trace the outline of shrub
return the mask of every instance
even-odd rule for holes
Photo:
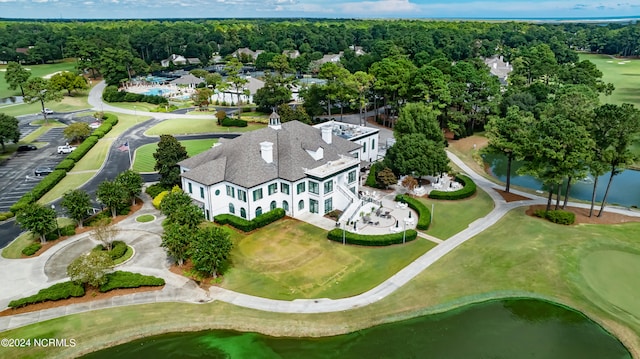
[[[120,241],[114,241],[112,244],[112,249],[108,253],[113,260],[120,258],[125,254],[127,250],[127,246],[124,242]]]
[[[45,237],[46,241],[53,241],[59,238],[59,236],[57,230],[55,230],[53,231],[46,234],[45,233]]]
[[[110,221],[112,220],[110,211],[104,211],[104,210],[89,218],[85,221],[85,225],[88,226],[93,226],[97,223],[101,221],[106,221],[107,224],[112,222]]]
[[[107,274],[107,282],[99,288],[100,292],[107,292],[114,289],[125,288],[137,288],[143,286],[161,286],[165,284],[164,279],[152,276],[148,276],[137,273],[126,272],[122,271],[118,271]]]
[[[68,172],[74,167],[75,163],[72,159],[68,159],[68,158],[63,160],[54,168],[57,170],[63,170],[67,172]]]
[[[377,163],[374,163],[370,168],[370,169],[369,173],[365,182],[365,186],[376,188],[378,187],[377,179],[377,175],[378,167]]]
[[[42,248],[42,245],[38,242],[34,242],[26,247],[22,250],[22,254],[26,255],[27,256],[31,256],[36,253],[36,252]]]
[[[78,146],[74,151],[69,154],[66,158],[78,162],[81,158],[85,156],[88,151],[98,142],[99,138],[93,135],[83,141],[83,143]]]
[[[103,100],[107,102],[145,102],[153,104],[163,104],[168,103],[168,100],[162,96],[152,95],[137,94],[123,91],[119,91],[117,86],[111,85],[112,86],[107,86],[103,92]]]
[[[278,208],[262,214],[250,221],[240,217],[229,214],[222,214],[214,217],[215,222],[222,225],[228,224],[233,227],[241,230],[247,232],[260,228],[274,222],[279,219],[285,217],[285,211],[281,208]]]
[[[48,175],[35,186],[31,191],[26,193],[15,203],[9,208],[12,213],[18,213],[25,206],[39,199],[50,190],[66,176],[66,171],[62,170],[55,170]]]
[[[76,225],[72,224],[60,228],[60,234],[63,236],[70,236],[75,235],[75,226]]]
[[[417,232],[414,230],[406,230],[406,232],[402,232],[379,235],[367,235],[359,234],[347,231],[344,231],[344,238],[346,243],[365,246],[384,246],[396,244],[400,244],[404,242],[409,242],[415,240],[417,236]],[[328,232],[327,237],[330,240],[342,243],[343,239],[343,230],[339,228],[336,228]]]
[[[448,200],[455,200],[462,199],[470,197],[475,194],[477,189],[476,185],[470,177],[463,175],[459,175],[455,177],[456,181],[460,182],[464,187],[458,190],[450,192],[434,190],[429,193],[429,198],[435,199]]]
[[[214,217],[214,222],[219,223],[217,224],[223,225],[227,224],[233,227],[241,230],[245,232],[248,232],[255,229],[253,222],[240,217],[229,214],[222,214]]]
[[[75,284],[72,282],[63,282],[61,283],[55,284],[50,287],[40,290],[37,294],[16,300],[11,301],[8,306],[12,308],[17,308],[28,305],[48,301],[53,301],[70,298],[71,297],[80,297],[84,295],[85,291],[82,285]]]
[[[417,223],[416,228],[420,230],[426,230],[429,228],[431,219],[431,211],[421,202],[407,195],[397,195],[395,200],[399,202],[403,202],[407,203],[410,208],[418,212],[418,219]]]
[[[114,126],[119,122],[119,120],[117,116],[113,114],[107,113],[108,114],[104,114],[102,118],[103,118],[103,123],[108,123]]]
[[[10,212],[4,212],[0,213],[0,222],[13,217],[14,215],[13,213],[9,211]]]
[[[160,205],[163,199],[169,192],[168,190],[165,190],[161,192],[155,197],[154,198],[152,202],[153,206],[157,209],[160,209]]]
[[[536,210],[533,214],[541,218],[544,218],[554,223],[566,225],[570,225],[575,223],[575,213],[563,210],[552,210],[548,211],[544,210]]]
[[[222,126],[229,127],[247,127],[247,121],[239,119],[234,119],[227,117],[228,118],[223,119],[221,123]]]
[[[159,183],[156,183],[146,188],[145,192],[152,198],[154,198],[160,193],[168,189],[164,187]]]

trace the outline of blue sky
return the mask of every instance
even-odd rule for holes
[[[559,18],[617,17],[640,16],[640,0],[597,1],[583,0],[552,1],[544,0],[370,0],[363,1],[357,0],[338,1],[334,0],[0,0],[0,17],[11,18],[182,18],[273,17],[316,17],[339,18],[532,18]]]

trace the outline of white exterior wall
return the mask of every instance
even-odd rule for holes
[[[362,146],[359,151],[359,160],[367,162],[375,162],[378,158],[379,141],[378,140],[378,132],[372,134],[354,141]]]
[[[324,215],[326,212],[324,200],[332,197],[332,209],[344,210],[352,200],[337,187],[342,186],[344,190],[349,191],[352,186],[357,194],[359,187],[358,179],[359,173],[359,165],[349,170],[321,180],[306,178],[294,182],[278,179],[248,189],[226,182],[219,183],[211,186],[205,186],[182,177],[182,185],[185,192],[189,194],[192,199],[202,204],[205,212],[209,210],[209,220],[213,221],[214,216],[221,214],[229,214],[229,203],[233,204],[235,216],[241,217],[241,209],[244,208],[246,212],[246,219],[251,220],[255,218],[256,209],[262,206],[262,213],[269,212],[271,203],[275,199],[277,208],[283,208],[283,201],[287,201],[289,206],[287,215],[297,217],[310,211],[310,199],[318,200],[318,215]],[[319,190],[317,195],[309,193],[309,181],[318,182]],[[262,189],[263,198],[253,201],[253,190]],[[329,193],[324,194],[324,184],[329,181],[333,182],[333,190]],[[273,183],[277,184],[277,192],[269,196],[268,186]],[[246,192],[246,202],[239,200],[238,189]],[[297,186],[300,182],[305,184],[305,191],[297,195]],[[289,195],[281,191],[281,183],[289,184]],[[355,181],[348,183],[348,174],[355,171]],[[227,186],[233,188],[233,197],[227,195]],[[300,200],[304,201],[304,208],[299,211],[298,206]],[[204,188],[204,199],[200,195],[200,188]],[[191,193],[189,193],[189,184],[191,184]]]

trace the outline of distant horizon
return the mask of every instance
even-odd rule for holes
[[[231,20],[235,19],[240,20],[341,20],[387,20],[391,21],[400,20],[422,20],[426,21],[451,20],[476,21],[541,21],[594,22],[605,21],[618,22],[635,21],[640,20],[640,15],[628,15],[626,16],[578,17],[429,17],[422,18],[412,17],[398,17],[376,18],[370,17],[366,18],[348,17],[328,17],[324,16],[290,17],[285,16],[281,17],[277,17],[273,16],[269,17],[151,17],[145,18],[141,17],[119,18],[59,18],[34,18],[24,17],[20,18],[14,17],[0,17],[0,21],[49,21],[53,22],[58,21],[102,21],[159,20],[170,20],[174,21],[183,20]]]
[[[435,20],[561,20],[576,21],[605,20],[630,21],[640,17],[640,0],[626,0],[622,2],[611,0],[566,0],[562,1],[542,0],[187,0],[0,0],[0,13],[3,20],[79,20],[214,19],[259,19],[272,18],[295,19],[299,18],[318,19],[412,19]]]

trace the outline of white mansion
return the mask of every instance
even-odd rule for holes
[[[378,129],[335,122],[322,123],[313,127],[294,120],[281,125],[279,116],[273,113],[267,128],[249,132],[230,140],[223,140],[207,151],[180,162],[182,187],[203,210],[207,220],[212,220],[215,215],[226,213],[236,215],[250,220],[264,212],[277,208],[283,208],[289,216],[297,217],[302,214],[311,213],[322,215],[335,209],[344,210],[351,205],[358,202],[359,178],[361,161],[370,162],[377,159],[378,149]]]

